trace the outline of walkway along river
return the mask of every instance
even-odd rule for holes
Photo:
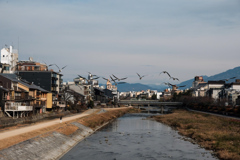
[[[211,152],[199,147],[199,146],[190,142],[186,140],[186,138],[178,134],[178,132],[169,127],[165,125],[155,121],[147,118],[148,114],[127,114],[122,117],[117,119],[92,135],[81,142],[77,145],[71,150],[62,157],[61,160],[75,160],[82,159],[87,160],[91,159],[92,160],[96,159],[97,160],[101,159],[108,160],[150,160],[171,160],[175,159],[180,160],[214,160],[218,159],[212,156]]]

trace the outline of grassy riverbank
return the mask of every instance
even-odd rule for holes
[[[131,108],[114,108],[110,109],[104,108],[104,110],[99,109],[96,113],[91,114],[84,117],[69,121],[61,123],[58,123],[54,125],[33,131],[8,138],[0,140],[0,150],[7,148],[11,146],[27,140],[37,136],[43,136],[45,137],[51,135],[52,132],[58,132],[68,136],[74,133],[78,130],[78,127],[77,127],[71,123],[74,122],[78,122],[84,125],[93,129],[95,129],[104,124],[116,118],[121,116],[131,110]],[[9,131],[14,130],[18,128],[18,126],[14,126],[16,127],[12,127],[6,128],[6,131]],[[29,124],[30,126],[35,124]],[[20,128],[23,126],[19,126]],[[43,123],[45,122],[40,122]]]
[[[176,128],[179,132],[181,134],[191,138],[195,140],[198,144],[207,149],[213,150],[220,159],[229,160],[240,160],[240,120],[236,120],[222,117],[218,117],[213,115],[199,113],[182,110],[177,110],[170,114],[153,117],[158,121],[164,123],[168,125]]]

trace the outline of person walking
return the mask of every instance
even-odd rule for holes
[[[60,116],[60,123],[62,123],[62,116]]]

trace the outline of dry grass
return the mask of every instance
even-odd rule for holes
[[[93,129],[96,129],[96,127],[103,125],[103,124],[123,115],[128,112],[129,109],[123,109],[119,110],[110,110],[107,112],[100,114],[93,114],[79,119],[78,122],[84,125]]]
[[[160,116],[155,117],[156,120],[176,128],[181,134],[189,137],[195,140],[199,144],[207,149],[213,150],[220,159],[231,160],[240,160],[240,120],[235,120],[227,118],[214,116],[212,115],[190,112],[183,110],[178,110],[171,114]]]
[[[65,135],[70,135],[77,131],[79,128],[76,126],[71,124],[67,124],[57,129],[56,131]]]
[[[1,140],[0,141],[0,150],[7,148],[11,146],[19,143],[37,136],[46,137],[46,136],[50,136],[52,132],[56,131],[63,134],[67,135],[71,135],[79,128],[71,124],[73,122],[77,122],[81,123],[86,126],[93,128],[93,129],[111,120],[120,116],[121,116],[129,110],[127,109],[121,109],[119,110],[112,110],[105,113],[99,114],[94,114],[84,117],[74,120],[59,124],[53,125],[49,127],[44,128],[30,132],[8,138]],[[14,127],[9,127],[8,130],[12,130],[17,128],[16,126]]]

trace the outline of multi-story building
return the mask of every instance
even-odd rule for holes
[[[42,88],[24,80],[20,79],[17,75],[13,74],[0,74],[0,95],[1,107],[4,112],[10,116],[17,117],[26,116],[29,112],[36,113],[40,113],[44,112],[47,108],[51,108],[52,106],[52,93],[47,91]]]
[[[1,63],[0,67],[1,69],[1,73],[14,73],[16,68],[15,68],[17,64],[18,60],[18,51],[17,49],[13,49],[13,46],[10,46],[8,49],[7,45],[5,48],[1,49]]]
[[[58,107],[62,108],[66,106],[65,105],[64,101],[62,101],[62,93],[61,93],[63,85],[62,84],[63,82],[62,77],[63,75],[58,72],[52,71],[54,70],[49,70],[47,65],[46,64],[42,64],[34,61],[33,62],[31,58],[29,61],[21,61],[17,63],[17,69],[16,71],[17,73],[21,78],[33,83],[50,92],[52,92],[53,109],[60,108]]]

